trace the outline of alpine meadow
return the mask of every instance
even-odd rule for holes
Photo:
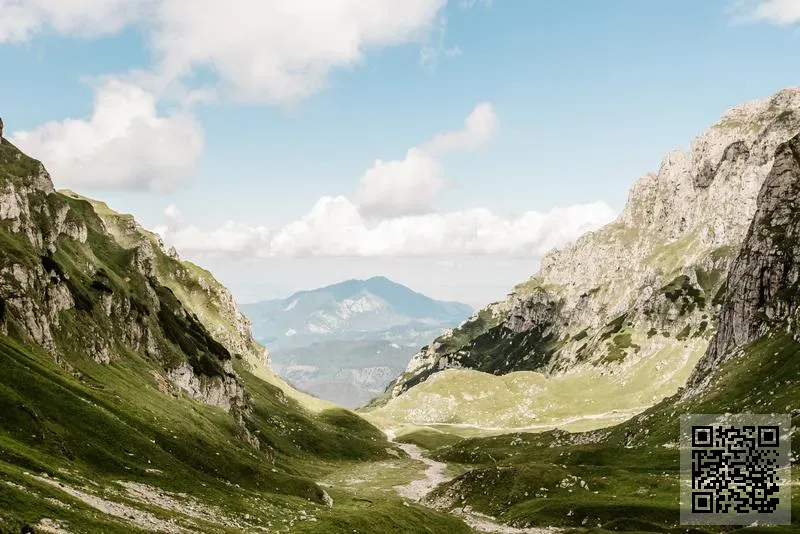
[[[0,224],[0,534],[257,533],[341,534],[776,533],[800,531],[800,64],[800,0],[633,2],[526,2],[511,0],[206,0],[0,0]],[[715,422],[687,423],[702,415]]]

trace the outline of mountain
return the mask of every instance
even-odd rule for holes
[[[313,290],[298,292],[285,299],[263,301],[244,305],[242,309],[252,319],[254,336],[270,343],[272,347],[307,345],[311,342],[338,339],[353,338],[365,332],[386,331],[400,327],[407,329],[457,325],[472,313],[473,309],[462,303],[437,301],[383,277],[375,277],[365,280],[350,280]]]
[[[0,532],[159,532],[363,532],[374,526],[385,532],[398,525],[405,531],[468,532],[462,521],[403,500],[391,491],[365,514],[364,499],[323,480],[337,472],[373,462],[407,462],[381,431],[350,412],[295,391],[271,371],[266,350],[252,339],[249,321],[239,312],[229,292],[206,271],[178,257],[128,215],[117,214],[102,203],[55,189],[43,165],[20,151],[0,135]]]
[[[350,280],[314,290],[298,292],[285,299],[264,301],[242,306],[243,311],[252,319],[255,337],[270,346],[274,369],[299,389],[346,407],[356,407],[381,394],[392,379],[402,372],[410,357],[429,339],[463,322],[474,310],[462,303],[437,301],[383,277],[374,277],[366,280]]]
[[[428,503],[443,510],[467,510],[499,518],[503,522],[518,528],[533,527],[593,528],[597,532],[622,531],[649,532],[796,532],[800,514],[796,491],[791,513],[792,525],[742,527],[707,525],[688,526],[679,524],[679,417],[683,414],[732,414],[767,413],[790,414],[792,427],[792,455],[795,460],[800,452],[800,321],[800,137],[800,133],[776,148],[769,173],[757,197],[757,208],[742,243],[724,278],[725,293],[721,300],[716,331],[692,373],[687,387],[624,423],[610,428],[573,434],[558,430],[538,434],[518,433],[462,440],[427,431],[411,433],[403,439],[435,446],[434,457],[465,466],[466,472],[437,488],[428,498]],[[797,487],[797,474],[787,484]]]
[[[582,428],[605,426],[651,406],[683,386],[716,332],[726,288],[725,277],[744,240],[756,208],[757,196],[775,161],[775,150],[800,130],[800,89],[785,89],[768,99],[745,103],[725,113],[721,120],[692,142],[689,151],[675,150],[665,157],[658,172],[645,174],[633,185],[625,208],[614,222],[545,257],[536,276],[514,288],[507,299],[478,311],[464,325],[435,339],[414,356],[403,373],[370,408],[373,420],[400,423],[452,423],[504,428],[552,425],[567,422]],[[454,398],[461,402],[442,402]]]

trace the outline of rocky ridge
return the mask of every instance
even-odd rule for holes
[[[721,310],[717,334],[691,376],[685,395],[689,396],[697,393],[713,372],[729,358],[734,350],[771,332],[784,330],[800,343],[800,332],[798,298],[800,294],[800,230],[800,133],[776,149],[774,165],[763,186],[757,200],[758,207],[739,255],[733,264],[726,280],[727,298]]]
[[[163,373],[157,380],[167,393],[178,388],[200,401],[232,411],[247,410],[247,397],[231,364],[232,358],[240,358],[252,367],[269,368],[268,352],[251,338],[249,321],[239,312],[230,293],[207,272],[178,258],[176,252],[166,250],[159,237],[142,229],[130,216],[116,214],[103,204],[88,200],[70,191],[56,192],[44,165],[23,154],[4,138],[0,144],[0,237],[4,241],[0,255],[0,331],[41,345],[69,371],[73,371],[63,355],[82,353],[105,365],[134,351],[162,363]],[[189,342],[182,334],[188,332]]]
[[[692,142],[689,151],[677,150],[666,155],[658,172],[645,174],[633,185],[625,209],[614,222],[545,257],[536,276],[516,287],[506,299],[479,311],[459,327],[436,339],[412,358],[406,370],[388,389],[381,403],[399,395],[436,372],[451,368],[469,368],[496,374],[530,369],[553,374],[588,369],[602,374],[619,373],[639,361],[657,357],[677,340],[703,340],[672,361],[664,359],[662,367],[676,371],[675,390],[687,377],[712,337],[723,296],[725,274],[739,249],[755,211],[758,193],[774,161],[776,148],[800,130],[800,89],[785,89],[767,99],[748,102],[725,113],[719,122]]]

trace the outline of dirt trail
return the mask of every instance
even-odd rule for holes
[[[447,464],[433,460],[424,456],[421,448],[413,444],[395,442],[398,447],[408,454],[410,458],[424,463],[427,467],[423,474],[425,478],[417,479],[406,485],[400,486],[396,486],[395,489],[401,496],[419,502],[428,494],[441,483],[451,480],[453,477],[445,475]]]
[[[424,477],[394,488],[401,496],[425,505],[424,498],[440,484],[450,480],[454,477],[446,475],[447,465],[446,463],[436,461],[425,456],[421,448],[413,444],[394,442],[394,434],[390,431],[386,431],[388,440],[396,445],[408,454],[410,458],[424,463],[427,467],[423,473]],[[454,508],[450,513],[460,518],[477,532],[482,532],[502,534],[552,534],[559,531],[554,528],[518,528],[500,524],[491,517],[465,509]]]

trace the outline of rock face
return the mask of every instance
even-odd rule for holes
[[[166,249],[162,240],[158,235],[148,231],[136,222],[131,215],[117,213],[109,208],[105,203],[84,197],[71,191],[63,191],[68,197],[89,202],[109,233],[122,245],[135,251],[135,263],[138,271],[156,278],[175,293],[184,305],[195,314],[209,331],[231,354],[242,356],[250,365],[268,367],[270,363],[268,350],[254,341],[251,331],[251,322],[240,310],[229,290],[217,281],[211,273],[190,262],[181,259],[173,247]]]
[[[718,330],[705,355],[699,362],[688,384],[687,394],[692,394],[701,388],[703,381],[730,355],[732,350],[758,338],[777,328],[786,330],[800,340],[800,310],[800,134],[776,149],[773,168],[762,187],[757,200],[758,207],[740,252],[726,278],[727,295],[719,317]]]
[[[248,411],[248,398],[231,364],[234,357],[252,366],[268,366],[267,352],[251,338],[249,321],[239,312],[229,292],[207,272],[167,252],[157,236],[144,230],[129,216],[114,213],[103,204],[89,201],[71,192],[56,192],[43,165],[23,154],[5,139],[0,146],[0,332],[40,346],[68,371],[73,372],[65,357],[87,356],[102,365],[135,353],[160,364],[165,375],[179,388],[200,401],[241,415]]]
[[[206,404],[222,408],[226,411],[230,411],[234,407],[246,405],[245,391],[236,378],[235,374],[230,366],[226,366],[226,374],[223,378],[210,379],[197,375],[192,367],[188,363],[184,362],[179,366],[168,371],[167,376],[174,384],[187,393],[193,398]]]
[[[497,374],[521,370],[535,370],[555,374],[593,367],[598,373],[621,373],[638,361],[656,357],[662,370],[676,372],[675,389],[683,383],[713,334],[720,306],[722,281],[744,238],[755,211],[758,193],[773,164],[776,148],[800,131],[800,89],[786,89],[768,99],[746,103],[727,112],[720,121],[693,141],[688,151],[676,150],[666,155],[658,172],[644,175],[632,186],[627,204],[617,220],[598,231],[587,233],[574,244],[543,257],[538,275],[516,287],[506,300],[482,309],[457,329],[437,339],[413,357],[404,373],[390,386],[383,400],[396,396],[443,369],[464,367]],[[668,355],[677,340],[704,340],[691,355]]]

